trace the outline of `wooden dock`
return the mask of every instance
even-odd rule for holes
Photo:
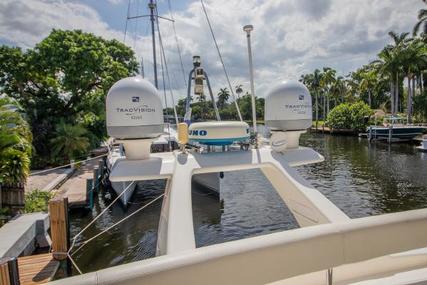
[[[95,159],[88,162],[79,169],[59,188],[57,196],[60,198],[68,198],[69,208],[80,208],[87,207],[91,204],[90,189],[92,189],[93,184],[89,185],[88,184],[98,180],[94,178],[94,170],[98,169],[98,167],[102,161],[102,159]]]
[[[60,265],[60,261],[53,259],[52,254],[50,253],[44,253],[46,254],[41,254],[29,256],[19,257],[18,260],[19,280],[21,285],[44,284],[52,280]]]
[[[67,274],[68,272],[68,257],[67,253],[70,245],[69,235],[68,210],[68,202],[66,198],[60,199],[56,197],[49,201],[50,225],[52,243],[51,248],[51,252],[27,256],[17,257],[4,257],[0,259],[0,285],[20,285],[43,284],[53,280],[59,268],[63,268],[63,264],[67,266]]]

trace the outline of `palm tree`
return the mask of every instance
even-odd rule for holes
[[[387,45],[378,55],[379,59],[372,62],[372,65],[383,75],[388,77],[390,84],[390,89],[391,113],[394,114],[399,111],[399,86],[402,81],[402,77],[399,76],[403,71],[402,67],[404,59],[404,51],[408,43],[412,40],[407,38],[408,33],[403,33],[399,35],[392,31],[388,33],[393,40],[393,44]]]
[[[344,102],[344,96],[347,90],[347,88],[343,77],[342,76],[338,76],[333,83],[331,87],[330,91],[335,103],[335,106],[341,99],[341,102]]]
[[[422,26],[422,34],[424,37],[426,33],[427,35],[427,9],[421,9],[418,11],[418,15],[417,17],[418,21],[415,25],[413,29],[413,36],[415,36],[417,35],[419,31],[421,26]],[[423,0],[424,3],[427,4],[427,0]]]
[[[396,114],[399,110],[399,90],[400,84],[403,80],[403,76],[399,77],[403,71],[402,67],[404,62],[404,50],[406,49],[407,45],[412,39],[407,38],[410,33],[402,33],[399,35],[392,31],[388,33],[393,40],[393,44],[392,44],[385,47],[391,49],[394,54],[394,59],[396,64],[395,77],[395,101],[394,105]]]
[[[319,69],[315,69],[315,71],[311,74],[306,74],[301,76],[300,81],[302,81],[314,95],[315,101],[315,127],[317,130],[318,126],[318,118],[319,120],[318,111],[318,98],[320,86],[321,77],[322,75],[320,70]]]
[[[88,149],[89,145],[89,139],[85,135],[87,134],[87,130],[83,126],[79,125],[73,125],[67,124],[63,121],[60,121],[55,128],[55,137],[50,140],[52,147],[52,156],[62,156],[66,160],[75,158],[77,154],[84,153]]]
[[[243,93],[242,84],[240,84],[236,86],[235,88],[236,94],[237,92],[237,97],[240,98],[240,94]]]
[[[378,79],[376,72],[376,70],[370,66],[368,66],[364,68],[366,70],[362,70],[361,77],[362,79],[359,84],[359,89],[360,87],[361,92],[367,92],[368,94],[368,103],[369,107],[372,107],[372,90],[377,84]]]
[[[0,96],[0,184],[6,185],[10,192],[18,190],[22,191],[30,170],[30,158],[32,150],[31,144],[32,136],[28,125],[20,112],[20,109],[10,97]],[[0,198],[0,209],[2,205],[2,202]],[[25,201],[18,201],[18,203],[22,203]]]
[[[415,93],[415,78],[418,73],[424,68],[427,63],[427,52],[425,44],[421,40],[417,39],[409,44],[403,52],[403,66],[407,80],[408,89],[407,106],[407,117],[409,123],[412,119],[412,100]]]
[[[323,100],[323,116],[325,120],[329,112],[330,102],[331,93],[331,89],[336,79],[336,70],[333,69],[329,67],[325,67],[324,66],[321,80],[321,84],[323,91],[324,89]]]
[[[230,96],[230,94],[227,88],[221,88],[218,94],[218,99],[217,104],[218,108],[224,108]]]
[[[315,126],[317,130],[318,127],[318,121],[319,117],[318,112],[318,105],[319,90],[320,92],[322,74],[320,70],[316,68],[313,74],[313,79],[312,86],[315,92],[315,111],[316,121]]]

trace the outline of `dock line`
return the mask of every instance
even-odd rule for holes
[[[78,163],[90,161],[96,159],[107,156],[109,154],[107,153],[95,157],[83,160],[82,160],[75,162],[60,166],[48,169],[47,169],[32,173],[28,176],[31,176],[36,175],[48,172],[58,169],[59,169],[73,165]]]

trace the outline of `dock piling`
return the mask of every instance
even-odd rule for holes
[[[67,253],[70,244],[69,237],[68,209],[68,198],[64,198],[60,199],[52,199],[49,203],[50,222],[52,243],[52,255],[55,260],[63,261],[67,259]]]
[[[90,209],[92,209],[94,204],[94,188],[93,190],[94,184],[94,179],[92,178],[87,178],[86,181],[86,195],[88,203],[87,207]]]
[[[103,158],[99,160],[98,165],[100,179],[101,181],[104,175],[104,164],[105,162]]]
[[[99,181],[101,180],[100,177],[100,171],[99,167],[97,167],[95,166],[93,170],[93,191],[98,191],[99,189]]]
[[[390,144],[392,141],[392,133],[393,127],[391,126],[389,127],[388,138],[388,143]]]
[[[0,259],[0,285],[20,285],[19,271],[18,268],[18,261],[16,257],[9,258],[7,257],[5,258]]]
[[[7,258],[4,258],[0,260],[0,284],[3,285],[11,285],[10,279],[8,262]]]

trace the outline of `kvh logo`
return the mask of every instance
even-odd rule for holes
[[[205,130],[190,130],[189,133],[189,135],[196,136],[205,136],[207,135],[207,131]]]
[[[138,96],[133,96],[132,98],[132,102],[140,102],[140,97]]]

